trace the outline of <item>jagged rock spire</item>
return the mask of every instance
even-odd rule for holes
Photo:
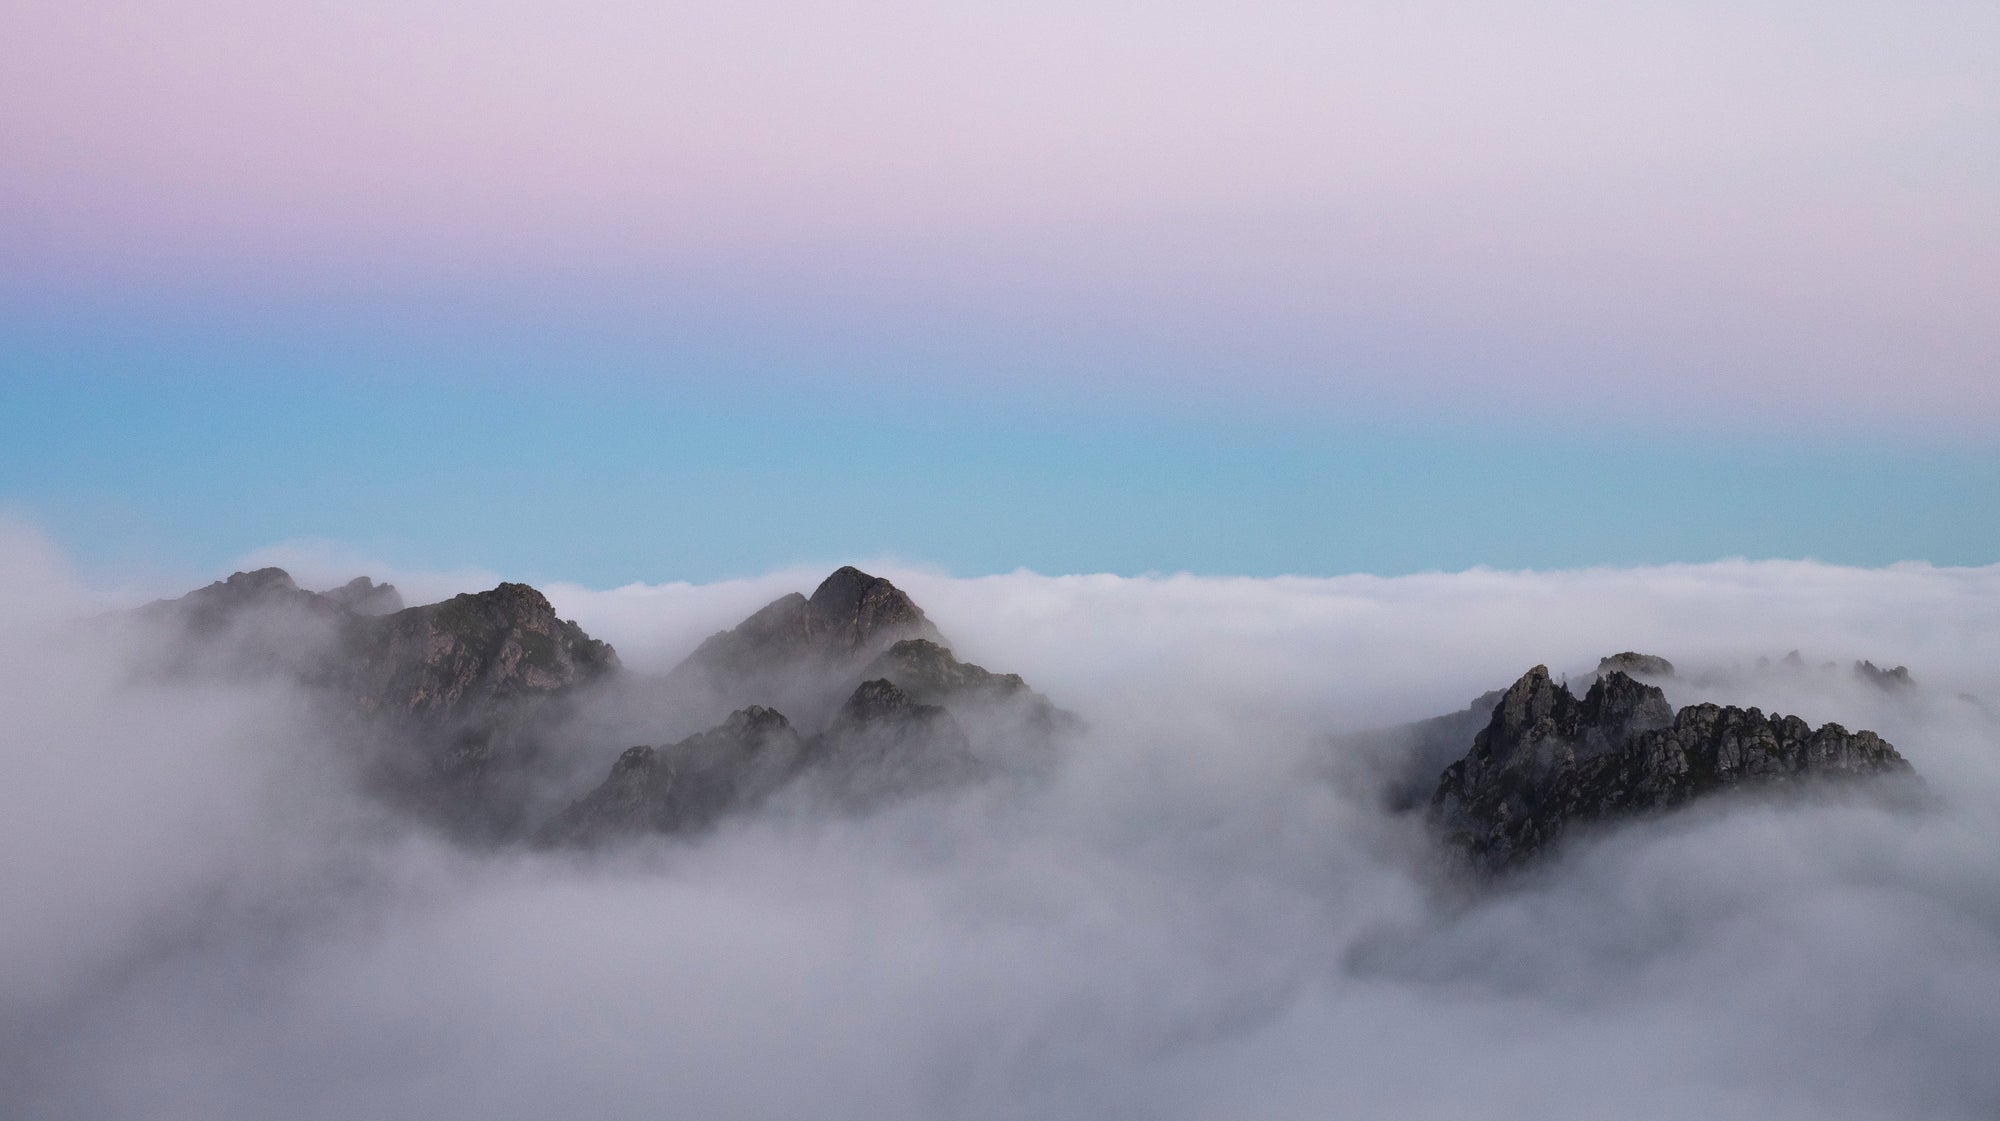
[[[1582,701],[1537,665],[1504,693],[1467,756],[1445,769],[1432,800],[1432,815],[1450,843],[1475,867],[1494,872],[1530,858],[1576,825],[1671,807],[1731,785],[1801,776],[1854,776],[1908,772],[1906,760],[1872,731],[1850,733],[1834,723],[1815,730],[1797,718],[1710,704],[1691,705],[1674,713],[1660,690],[1614,670],[1596,680]]]

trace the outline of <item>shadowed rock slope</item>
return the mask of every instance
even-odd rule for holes
[[[578,692],[612,676],[619,668],[615,651],[556,614],[544,595],[527,585],[509,583],[428,605],[376,613],[400,600],[393,589],[361,579],[326,594],[303,590],[279,568],[234,575],[181,598],[149,605],[136,613],[150,644],[141,654],[141,672],[230,679],[285,678],[308,690],[324,719],[355,752],[372,787],[458,833],[482,837],[515,836],[532,810],[534,791],[547,777],[549,745]]]
[[[666,685],[678,704],[724,711],[750,704],[772,705],[815,723],[847,694],[859,669],[901,639],[941,640],[939,634],[918,606],[891,582],[846,565],[828,576],[809,597],[793,592],[766,605],[736,627],[711,636],[667,676]]]
[[[811,596],[780,597],[733,628],[707,639],[665,682],[673,702],[699,707],[728,699],[741,705],[715,728],[672,745],[626,751],[600,786],[562,812],[538,836],[545,843],[597,843],[635,832],[689,833],[703,830],[724,814],[755,808],[782,787],[817,805],[853,811],[999,774],[1043,774],[1054,760],[1056,737],[1076,723],[1016,676],[959,661],[917,605],[889,581],[846,566],[829,576]],[[773,748],[762,730],[781,725],[784,749]],[[755,777],[742,783],[731,778],[739,769]]]
[[[437,604],[380,611],[401,598],[392,587],[361,578],[326,594],[301,589],[283,569],[270,568],[236,574],[180,598],[146,605],[135,614],[158,629],[147,668],[172,673],[289,674],[305,685],[333,688],[365,712],[434,716],[462,713],[480,704],[556,694],[617,669],[613,648],[588,636],[573,622],[561,620],[541,592],[524,584],[502,583],[490,591],[462,594]]]
[[[805,755],[805,743],[782,715],[768,708],[752,707],[733,713],[721,726],[665,747],[634,746],[619,757],[603,784],[559,814],[540,830],[536,839],[543,844],[595,844],[621,836],[648,832],[687,833],[707,828],[726,812],[754,808],[796,775]]]
[[[1077,723],[1028,686],[1018,674],[996,673],[958,659],[922,610],[890,581],[847,566],[835,571],[808,597],[792,593],[764,607],[736,627],[712,636],[665,678],[665,703],[682,713],[709,713],[708,721],[749,705],[779,709],[801,728],[828,727],[862,683],[887,679],[919,704],[942,706],[958,720],[981,756],[1015,755],[1001,769],[1016,769],[1048,750],[1051,739]]]
[[[633,747],[622,754],[603,783],[552,819],[536,836],[544,845],[594,845],[648,833],[690,835],[709,829],[725,815],[753,810],[786,789],[812,804],[849,811],[866,810],[896,800],[961,785],[986,773],[955,719],[942,707],[920,704],[888,680],[872,680],[859,685],[824,732],[803,740],[785,717],[771,709],[753,706],[734,713],[718,727],[665,747]]]
[[[662,683],[621,677],[616,652],[565,619],[532,587],[514,583],[406,609],[393,588],[362,578],[326,593],[304,590],[280,569],[244,573],[139,612],[155,642],[146,673],[243,679],[281,675],[309,689],[378,790],[463,835],[498,841],[532,835],[547,843],[591,843],[631,832],[696,833],[726,814],[754,809],[784,787],[823,805],[857,810],[996,773],[1033,771],[1053,758],[1052,738],[1068,719],[1019,678],[956,660],[922,610],[889,581],[846,566],[829,575],[810,596],[789,594],[709,640],[666,678],[665,704],[638,711],[628,705],[635,691],[659,691]],[[643,727],[695,727],[719,718],[714,728],[669,744],[627,750],[596,789],[548,817],[588,751]],[[725,718],[702,715],[724,697],[739,701]]]
[[[1431,802],[1431,812],[1446,841],[1476,870],[1500,871],[1530,859],[1572,828],[1671,808],[1729,788],[1808,778],[1849,778],[1910,772],[1907,761],[1872,731],[1849,732],[1835,723],[1814,729],[1798,718],[1711,704],[1690,705],[1675,713],[1660,690],[1613,669],[1597,678],[1581,701],[1537,665],[1503,694],[1467,755],[1444,770]]]
[[[846,701],[827,730],[807,747],[813,792],[848,808],[863,809],[895,799],[958,785],[978,778],[984,772],[957,720],[942,706],[921,704],[888,679],[864,681]]]
[[[503,583],[488,591],[462,594],[436,604],[406,609],[383,616],[354,616],[347,621],[341,650],[346,687],[364,710],[426,715],[459,714],[474,706],[556,694],[616,669],[618,659],[610,646],[587,635],[576,623],[560,619],[543,594],[526,584]]]

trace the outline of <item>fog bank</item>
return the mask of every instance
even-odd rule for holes
[[[592,856],[464,849],[403,820],[361,794],[334,734],[289,685],[138,683],[118,670],[119,630],[76,624],[104,605],[31,530],[0,532],[0,905],[0,1114],[29,1118],[469,1117],[1264,1118],[1344,1116],[1598,1118],[1977,1118],[2000,1104],[2000,723],[2000,571],[1737,562],[1652,569],[1259,580],[1012,575],[971,580],[886,568],[970,662],[1019,673],[1089,728],[1045,789],[976,789],[861,817],[770,815],[736,819],[698,842],[657,841]],[[1624,648],[1673,658],[1672,700],[1752,703],[1879,730],[1904,751],[1936,797],[1919,811],[1851,799],[1719,803],[1615,831],[1498,890],[1469,898],[1439,889],[1421,820],[1390,815],[1326,777],[1326,735],[1455,710],[1538,662],[1577,676]],[[716,586],[548,587],[557,607],[643,672],[668,667],[705,635],[813,576],[786,573]],[[1886,691],[1851,672],[1858,659],[1910,667],[1914,689]]]

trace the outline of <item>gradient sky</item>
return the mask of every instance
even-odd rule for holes
[[[1847,563],[2000,561],[2000,9],[1988,3],[1118,4],[377,4],[155,3],[15,3],[0,12],[0,511],[41,524],[90,566],[206,574],[274,541],[327,538],[407,566],[480,565],[530,579],[702,579],[804,562],[887,555],[973,573],[1008,569],[1323,573],[1806,556]]]

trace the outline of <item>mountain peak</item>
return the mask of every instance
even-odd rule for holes
[[[1671,661],[1657,655],[1647,654],[1629,650],[1602,658],[1597,668],[1598,675],[1604,675],[1615,671],[1638,677],[1671,678],[1675,676],[1675,669]]]
[[[1710,704],[1691,705],[1675,713],[1661,690],[1615,669],[1597,679],[1581,702],[1538,665],[1503,694],[1468,755],[1444,769],[1432,800],[1432,813],[1448,839],[1474,867],[1493,872],[1530,858],[1575,825],[1666,809],[1735,785],[1803,777],[1852,777],[1910,771],[1906,760],[1871,731],[1851,733],[1832,723],[1815,730],[1798,718]]]
[[[913,601],[892,582],[845,565],[825,578],[808,597],[794,591],[769,603],[733,628],[712,635],[668,675],[670,682],[712,709],[749,703],[774,704],[814,725],[840,700],[829,688],[899,641],[914,638],[938,640],[942,637]]]
[[[377,584],[367,575],[356,577],[345,585],[320,593],[326,598],[359,614],[366,615],[388,615],[404,609],[405,601],[395,586],[387,583]]]
[[[298,591],[298,585],[286,570],[276,567],[266,567],[260,569],[236,572],[220,583],[221,587],[244,592],[260,592],[272,590]]]
[[[885,578],[870,575],[852,566],[843,566],[823,580],[807,602],[808,637],[815,645],[840,651],[853,651],[883,645],[879,640],[912,637],[936,638],[936,630],[910,597]]]

